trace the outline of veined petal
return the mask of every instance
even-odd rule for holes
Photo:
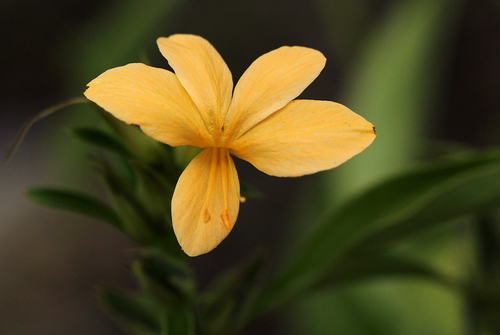
[[[375,138],[374,126],[344,106],[336,103],[327,101],[295,100],[267,118],[234,141],[230,152],[235,155],[251,163],[258,169],[270,175],[286,177],[300,176],[336,167],[365,149]]]
[[[203,254],[212,250],[229,234],[235,223],[239,210],[239,199],[240,186],[234,163],[226,148],[209,148],[205,149],[192,160],[180,177],[175,189],[172,201],[172,214],[173,228],[179,243],[187,255],[194,256]]]
[[[227,110],[231,101],[231,97],[233,86],[231,73],[223,59],[213,46],[206,40],[199,36],[191,35],[178,34],[165,38],[159,38],[157,41],[160,51],[167,60],[182,84],[192,98],[199,110],[203,113],[203,117],[207,125],[213,129],[216,127],[222,127],[221,121]]]
[[[225,128],[235,138],[239,136],[274,112],[281,108],[294,99],[316,78],[324,67],[326,59],[319,51],[303,47],[289,47],[285,46],[263,55],[251,64],[236,85],[231,106],[224,122]]]
[[[146,134],[157,140],[173,146],[188,145],[205,147],[210,140],[210,136],[197,108],[186,91],[172,72],[138,63],[134,63],[108,70],[89,83],[85,95],[89,100],[93,101],[119,119],[127,123],[139,125]]]

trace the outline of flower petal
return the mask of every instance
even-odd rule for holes
[[[234,163],[227,150],[223,148],[206,148],[192,160],[180,177],[175,189],[172,201],[172,214],[173,228],[179,243],[187,255],[194,256],[203,254],[212,250],[229,234],[235,223],[239,210],[239,192],[240,186]]]
[[[230,152],[235,155],[251,163],[258,169],[270,175],[286,177],[299,176],[333,168],[341,164],[362,151],[371,144],[375,137],[374,127],[367,121],[344,106],[336,103],[327,101],[297,100],[291,102],[283,108],[270,116],[240,137],[234,142]]]
[[[182,84],[192,98],[199,110],[203,113],[203,117],[206,123],[210,127],[222,126],[221,121],[227,110],[231,101],[231,97],[233,86],[231,73],[223,59],[213,46],[206,40],[199,36],[191,35],[178,34],[165,38],[158,38],[157,43],[162,54],[167,60]],[[214,122],[218,122],[217,126]]]
[[[139,125],[146,134],[157,140],[173,146],[190,145],[201,147],[205,147],[210,140],[210,136],[198,110],[186,91],[172,72],[162,69],[155,68],[138,63],[134,63],[108,70],[89,83],[85,95],[89,100],[93,101],[119,119],[127,123]]]
[[[313,49],[302,47],[289,47],[285,46],[265,54],[252,63],[237,83],[230,108],[224,124],[226,131],[230,132],[236,138],[261,121],[297,97],[319,74],[324,67],[326,60],[322,53]]]

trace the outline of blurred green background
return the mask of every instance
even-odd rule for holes
[[[1,149],[4,153],[25,119],[44,108],[71,97],[81,95],[87,82],[109,68],[140,60],[165,69],[169,67],[156,48],[155,38],[176,33],[193,33],[205,37],[216,47],[231,69],[235,83],[250,63],[262,54],[283,45],[302,45],[322,51],[328,59],[325,70],[301,97],[336,101],[346,105],[376,126],[378,137],[371,147],[338,169],[297,179],[282,179],[266,176],[244,162],[237,161],[241,179],[257,187],[266,197],[242,204],[238,223],[230,236],[215,251],[194,260],[202,288],[219,272],[262,245],[278,254],[291,248],[288,242],[302,234],[323,210],[340,204],[373,183],[417,165],[428,158],[459,149],[482,148],[500,144],[500,2],[493,0],[364,0],[264,1],[223,0],[119,1],[8,0],[1,3],[1,108],[2,118]],[[93,287],[101,283],[126,287],[134,285],[126,266],[134,244],[105,225],[69,214],[41,209],[26,202],[20,195],[27,185],[46,183],[78,185],[82,189],[100,192],[82,145],[64,131],[70,125],[95,124],[98,120],[88,106],[75,106],[37,123],[8,166],[2,163],[0,174],[0,334],[123,334],[95,305]],[[422,279],[380,278],[325,290],[265,320],[246,332],[252,334],[465,334],[472,332],[466,299],[455,292]],[[465,225],[442,226],[401,245],[398,252],[409,259],[418,259],[452,275],[466,277],[474,262],[474,238]]]

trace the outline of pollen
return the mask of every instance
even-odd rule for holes
[[[221,214],[220,217],[221,217],[223,226],[227,229],[231,229],[231,221],[228,209],[224,209]]]

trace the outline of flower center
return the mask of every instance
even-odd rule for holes
[[[226,148],[228,143],[227,128],[226,130],[224,124],[218,123],[217,123],[215,128],[214,137],[214,146],[220,148]]]

